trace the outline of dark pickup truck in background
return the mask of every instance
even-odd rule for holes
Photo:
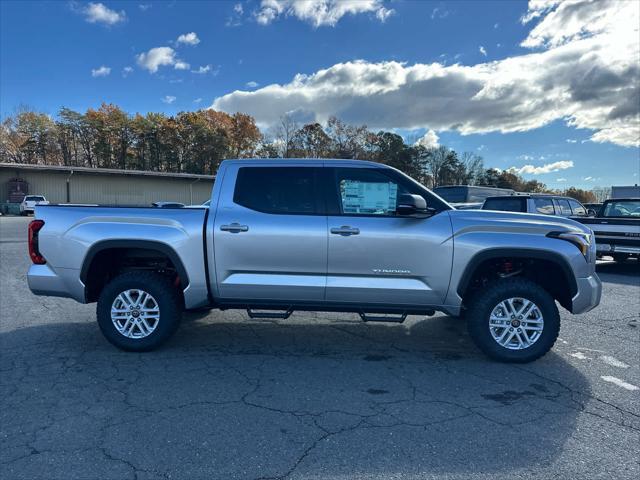
[[[598,257],[611,256],[617,261],[621,262],[633,257],[640,258],[640,198],[629,198],[625,199],[611,199],[605,201],[595,217],[573,218],[584,224],[593,230],[595,235],[597,253]]]

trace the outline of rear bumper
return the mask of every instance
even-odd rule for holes
[[[80,272],[75,269],[66,269],[62,268],[54,270],[48,265],[34,265],[30,266],[27,276],[28,285],[33,294],[37,295],[62,297],[71,298],[81,303],[86,303],[85,298],[85,287],[79,279]]]
[[[572,305],[571,312],[574,314],[586,313],[596,307],[600,302],[602,290],[602,283],[596,273],[594,273],[590,276],[576,279],[578,289],[576,294],[572,299]]]

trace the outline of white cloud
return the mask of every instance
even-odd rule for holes
[[[168,104],[172,104],[174,101],[175,103],[176,98],[175,96],[167,95],[161,99],[162,102]]]
[[[202,102],[204,100],[200,97],[195,99],[194,98],[193,103],[198,104]]]
[[[435,131],[429,129],[426,133],[415,142],[415,145],[420,146],[427,148],[436,148],[440,145],[438,142],[439,138]]]
[[[601,180],[601,178],[599,177],[587,176],[582,178],[583,181],[593,182]]]
[[[103,77],[108,76],[111,72],[111,68],[106,66],[100,66],[100,67],[96,69],[92,69],[91,72],[92,77]]]
[[[395,10],[393,9],[389,9],[382,7],[377,10],[376,9],[375,15],[378,20],[383,23],[385,23],[387,19],[391,16],[395,14]]]
[[[495,29],[497,29],[499,27],[499,23],[495,23],[493,27]]]
[[[267,85],[254,91],[236,91],[215,99],[212,107],[231,112],[242,111],[253,115],[261,125],[274,125],[283,114],[293,111],[300,112],[323,124],[332,114],[350,123],[366,124],[373,128],[432,129],[436,131],[454,130],[464,134],[491,132],[521,132],[538,128],[560,119],[572,127],[593,130],[591,141],[633,146],[640,144],[640,91],[637,87],[640,70],[637,59],[640,54],[640,2],[597,2],[601,9],[614,11],[604,17],[611,21],[598,30],[556,46],[546,47],[546,41],[541,51],[474,65],[410,64],[393,61],[374,63],[359,61],[340,63],[310,74],[298,74],[287,83]],[[588,26],[593,18],[603,18],[602,12],[595,12],[587,5],[581,17],[583,23]],[[536,29],[545,23],[550,13],[542,14]]]
[[[133,68],[131,66],[127,66],[123,68],[122,72],[122,76],[125,78],[130,74],[133,72]]]
[[[250,81],[246,83],[246,87],[251,88],[255,88],[259,86],[259,83],[258,83],[254,81]]]
[[[544,166],[525,165],[521,167],[512,167],[507,170],[511,172],[519,174],[545,174],[559,171],[568,169],[573,167],[574,165],[573,161],[569,161],[565,160],[543,165]]]
[[[106,25],[113,25],[122,22],[126,19],[126,13],[123,11],[118,12],[110,9],[101,3],[90,3],[81,11],[85,16],[85,20],[90,23],[102,23]]]
[[[430,16],[432,20],[438,18],[442,19],[447,17],[449,15],[449,11],[443,8],[435,7],[432,11],[431,16]]]
[[[140,10],[144,12],[152,8],[152,5],[150,4],[139,4],[138,6]]]
[[[196,45],[200,43],[200,40],[195,32],[188,32],[190,33],[183,34],[178,37],[176,41],[177,44]]]
[[[565,178],[557,178],[556,181],[557,182],[561,183],[566,182],[567,182],[567,179]]]
[[[243,21],[244,9],[241,3],[236,3],[233,8],[233,12],[227,19],[225,25],[228,27],[236,27],[242,25]]]
[[[190,72],[197,74],[205,74],[211,71],[212,67],[211,65],[206,65],[204,66],[200,66],[197,70],[193,70]]]
[[[638,3],[636,2],[621,2],[617,0],[570,0],[566,1],[556,0],[530,0],[528,14],[523,17],[523,22],[526,23],[534,18],[543,17],[539,23],[531,30],[528,36],[520,45],[530,48],[543,46],[550,47],[561,45],[571,41],[608,31],[614,26],[623,31],[628,29],[637,31],[637,16],[629,15],[633,10],[637,10],[638,5],[625,7],[620,3]]]
[[[487,55],[486,48],[485,50],[484,46],[479,46],[479,51],[482,55],[486,57]]]
[[[335,26],[342,17],[349,14],[353,15],[365,13],[373,13],[377,19],[383,22],[396,11],[385,8],[382,0],[262,0],[259,8],[254,14],[256,21],[262,25],[268,25],[281,16],[291,16],[311,24],[315,27],[326,26]]]
[[[577,140],[575,139],[566,139],[566,142],[569,143],[573,144],[577,143]]]
[[[170,47],[156,47],[151,49],[147,52],[138,54],[136,58],[138,65],[152,73],[157,72],[160,66],[172,66],[178,70],[186,70],[190,68],[190,64],[176,58],[176,52]]]

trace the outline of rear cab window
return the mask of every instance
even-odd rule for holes
[[[322,198],[318,191],[318,168],[314,167],[242,167],[238,169],[233,199],[234,203],[255,211],[272,214],[303,215],[312,215],[323,213]]]
[[[484,202],[482,210],[488,210],[516,212],[527,213],[526,197],[511,196],[509,197],[501,197],[489,198]]]

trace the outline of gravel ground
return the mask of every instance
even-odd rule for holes
[[[102,338],[95,321],[95,305],[81,305],[67,299],[36,297],[29,292],[25,277],[29,262],[26,250],[26,218],[0,217],[0,476],[4,479],[267,479],[400,479],[639,478],[640,410],[639,328],[640,304],[640,269],[637,263],[622,265],[604,262],[597,267],[604,282],[603,303],[594,311],[575,317],[563,311],[560,339],[550,354],[530,365],[506,365],[488,361],[472,344],[461,320],[441,315],[430,318],[409,317],[404,324],[363,324],[356,315],[297,313],[285,321],[250,320],[243,311],[188,314],[176,336],[161,350],[144,354],[118,352]]]

